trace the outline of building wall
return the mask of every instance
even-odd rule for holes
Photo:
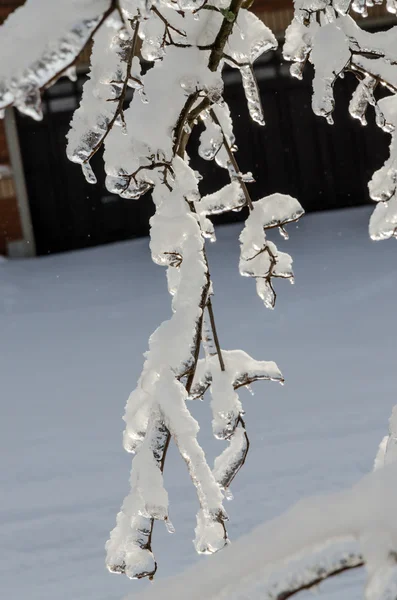
[[[15,192],[5,134],[4,123],[0,119],[0,255],[6,255],[8,243],[18,240],[22,238],[22,231]],[[0,23],[16,8],[24,4],[24,0],[0,0]]]

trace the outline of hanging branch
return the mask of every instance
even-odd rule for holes
[[[52,53],[46,64],[46,47],[35,53],[41,60],[20,66],[25,86],[37,80],[36,95],[26,108],[32,90],[26,86],[23,103],[14,81],[0,74],[0,96],[21,109],[39,112],[41,86],[52,84],[89,39],[93,41],[89,79],[85,84],[81,103],[72,120],[67,149],[69,159],[80,164],[89,183],[97,181],[88,161],[103,147],[107,190],[134,201],[151,189],[156,211],[152,218],[150,247],[153,261],[167,269],[168,288],[172,298],[172,314],[151,336],[141,376],[127,403],[125,417],[124,448],[135,455],[131,475],[131,490],[125,499],[107,545],[107,565],[110,571],[134,578],[153,578],[158,566],[151,549],[154,520],[163,521],[169,532],[173,532],[163,478],[166,457],[171,438],[185,461],[197,494],[199,505],[195,541],[196,551],[207,554],[216,552],[228,544],[223,501],[231,483],[245,461],[249,447],[238,388],[260,380],[283,381],[275,362],[257,361],[241,350],[222,350],[212,304],[213,287],[205,247],[206,237],[216,238],[210,216],[248,206],[251,215],[259,210],[251,200],[246,183],[253,177],[241,174],[233,152],[234,137],[230,112],[223,100],[222,70],[226,60],[240,69],[251,117],[263,125],[262,110],[252,64],[261,53],[276,47],[275,37],[257,17],[243,9],[243,0],[232,0],[227,9],[221,4],[204,2],[196,8],[184,0],[173,6],[164,0],[157,4],[113,1],[82,2],[72,16],[67,0],[59,0],[60,21],[59,47],[65,49],[65,38],[72,49],[54,70]],[[200,137],[201,155],[228,169],[232,183],[211,195],[200,197],[198,175],[189,165],[188,142],[199,117],[204,120],[206,135]],[[211,469],[197,440],[198,425],[188,409],[187,399],[201,396],[210,388],[214,437],[228,442]],[[30,7],[19,11],[20,26],[30,24]],[[11,40],[14,34],[13,18],[2,28]],[[153,66],[142,73],[141,60],[151,62]],[[207,338],[212,337],[214,354],[205,347]],[[127,87],[135,89],[127,106]],[[54,47],[53,27],[47,40]],[[275,265],[273,276],[279,275]]]

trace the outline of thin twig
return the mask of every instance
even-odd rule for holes
[[[207,303],[207,308],[209,315],[211,327],[213,334],[214,341],[219,361],[221,371],[225,372],[225,366],[220,345],[217,331],[215,322],[213,309],[212,304],[211,297],[209,297]]]
[[[233,167],[245,197],[248,208],[252,211],[254,207],[247,187],[240,174],[240,169],[223,130],[219,120],[214,110],[210,109],[210,114],[213,121],[221,128],[224,146],[228,155],[230,161]]]
[[[182,158],[184,157],[184,151],[186,147],[188,139],[184,141],[184,132],[190,137],[190,125],[189,127],[189,131],[184,131],[189,113],[199,96],[199,92],[197,91],[189,95],[182,110],[180,114],[175,128],[173,154]]]

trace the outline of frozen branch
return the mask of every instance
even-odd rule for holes
[[[284,48],[284,58],[293,61],[291,72],[295,77],[301,78],[304,66],[308,60],[313,64],[315,71],[313,83],[313,97],[312,104],[315,114],[324,117],[332,124],[335,103],[333,89],[336,82],[346,72],[352,72],[358,80],[358,85],[353,95],[349,108],[350,114],[364,125],[366,124],[366,112],[371,105],[374,109],[377,126],[392,134],[390,157],[369,183],[370,197],[378,203],[371,218],[369,230],[372,239],[379,240],[397,236],[397,205],[394,182],[396,176],[395,135],[397,104],[397,55],[396,51],[397,27],[391,27],[388,31],[372,33],[361,29],[348,13],[353,10],[363,16],[367,16],[367,8],[373,5],[373,0],[295,0],[295,16],[286,33],[286,40]],[[379,84],[393,95],[383,100],[376,100],[376,89]],[[396,13],[397,3],[393,0],[386,3],[388,11]],[[375,3],[381,4],[382,0]]]

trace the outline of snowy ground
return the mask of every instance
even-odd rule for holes
[[[139,374],[148,336],[170,310],[163,271],[150,262],[147,238],[106,247],[27,261],[4,262],[0,266],[1,391],[0,452],[0,594],[8,600],[102,600],[135,599],[146,582],[134,582],[105,572],[103,546],[128,485],[130,458],[121,448],[122,416],[125,401]],[[391,407],[396,402],[395,305],[397,294],[397,248],[394,242],[372,243],[367,236],[368,208],[307,216],[298,227],[290,227],[291,241],[279,245],[294,254],[296,286],[280,281],[277,311],[267,311],[256,296],[253,281],[238,277],[237,262],[239,225],[218,229],[218,243],[210,248],[210,262],[216,290],[215,309],[223,347],[241,347],[257,358],[276,360],[288,380],[285,387],[272,383],[257,384],[255,397],[244,397],[252,446],[248,462],[233,486],[235,500],[227,505],[232,540],[261,522],[278,514],[303,495],[346,487],[371,469],[378,442],[386,430]],[[159,564],[158,578],[178,573],[195,560],[212,561],[195,555],[192,542],[197,502],[184,465],[173,449],[167,460],[165,478],[170,493],[171,516],[178,533],[171,536],[157,523],[154,547]],[[323,598],[361,598],[362,575],[356,573],[323,586]],[[212,458],[222,444],[210,439],[208,406],[198,403],[193,410],[204,422],[200,438]]]

